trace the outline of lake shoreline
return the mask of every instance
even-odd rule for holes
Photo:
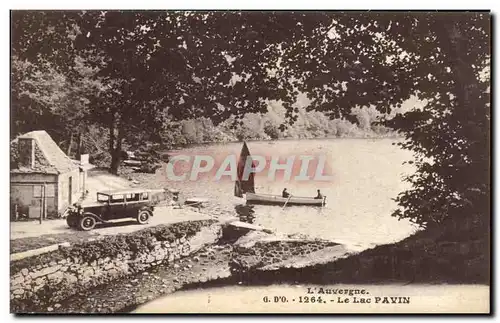
[[[377,136],[369,137],[371,136],[361,137],[363,136],[355,137],[339,137],[333,136],[329,137],[305,138],[291,138],[269,139],[250,139],[229,141],[209,142],[204,142],[188,144],[176,147],[172,147],[171,149],[162,149],[158,152],[162,154],[172,152],[176,152],[181,150],[201,147],[212,146],[218,146],[230,144],[243,144],[244,142],[251,143],[255,143],[262,142],[270,144],[278,144],[279,142],[302,141],[344,140],[403,140],[406,138],[404,136],[396,135],[389,135],[387,136]]]
[[[389,283],[412,284],[469,284],[474,283],[489,284],[487,249],[487,239],[472,234],[468,226],[453,232],[444,233],[437,230],[427,230],[405,234],[396,234],[393,239],[397,242],[378,242],[383,239],[370,239],[377,245],[352,256],[323,264],[312,265],[305,268],[285,268],[269,271],[250,270],[239,274],[233,273],[232,278],[224,278],[220,281],[211,281],[188,283],[183,287],[164,294],[163,296],[182,290],[195,290],[213,285],[228,286],[239,284],[253,286],[259,285],[282,284],[385,284]],[[127,175],[152,187],[160,184],[153,174],[132,174]],[[216,216],[222,213],[235,213],[234,209],[226,209],[217,202],[207,207],[205,211]],[[199,195],[201,184],[191,188],[188,183],[176,183],[177,188],[187,195]],[[362,173],[366,178],[385,188],[386,182],[395,181],[397,177],[386,179],[381,183],[371,176],[380,174],[380,167],[372,166],[378,168],[373,172]],[[261,148],[266,146],[275,147],[280,142],[292,145],[295,139],[260,142]],[[340,151],[351,143],[347,138],[331,138],[333,143],[344,142],[335,149]],[[345,200],[352,204],[360,196],[365,196],[372,191],[363,191],[353,195],[356,199],[350,200],[351,195],[347,195]],[[345,170],[347,177],[364,170],[364,164],[355,164],[356,173]],[[368,157],[358,152],[351,157],[357,163]],[[378,146],[373,148],[381,157],[389,152]],[[401,138],[354,138],[377,141],[385,139],[401,140]],[[351,160],[339,159],[344,167],[353,164]],[[380,228],[381,219],[370,215],[369,221],[372,217]],[[405,188],[401,187],[392,193],[386,196],[393,196]],[[350,219],[356,219],[356,214],[347,213]],[[391,212],[380,209],[389,218]],[[351,185],[346,189],[338,193],[350,192]],[[343,200],[339,195],[335,201],[337,203]],[[335,227],[344,228],[342,224],[336,223]],[[372,154],[372,147],[365,147],[368,151]],[[394,168],[386,169],[394,175]],[[377,208],[366,208],[375,213]],[[311,138],[309,142],[323,139]],[[339,142],[332,139],[344,139]],[[380,160],[380,166],[386,165]],[[397,232],[396,226],[391,232]],[[292,217],[287,213],[287,220]],[[249,151],[254,151],[251,145]],[[370,222],[364,225],[370,227]],[[212,266],[207,262],[206,267]],[[256,215],[249,215],[250,219]],[[196,145],[190,148],[201,147]],[[212,146],[220,146],[216,143]],[[349,226],[346,230],[351,230]]]
[[[454,239],[448,236],[448,240],[455,241],[444,241],[443,235],[433,230],[423,230],[399,242],[379,246],[345,258],[321,264],[317,264],[301,268],[282,268],[270,271],[260,270],[254,270],[210,281],[190,283],[162,297],[182,291],[198,291],[215,287],[242,286],[299,285],[332,285],[347,284],[357,286],[368,285],[372,286],[394,284],[404,286],[409,284],[414,285],[440,285],[444,286],[459,285],[477,285],[490,286],[490,279],[487,268],[490,262],[485,257],[488,253],[483,248],[488,239],[478,239],[471,242]],[[398,258],[408,250],[414,250],[413,255],[402,260]],[[129,306],[126,310],[137,311],[141,306]],[[469,254],[462,253],[465,244],[469,247]],[[449,246],[444,252],[437,249],[445,245]],[[451,269],[452,264],[461,264]],[[470,259],[480,260],[471,263]],[[433,243],[437,239],[437,244]]]
[[[56,313],[128,313],[136,311],[154,301],[178,292],[193,291],[234,286],[243,286],[252,287],[276,285],[296,286],[303,285],[331,285],[348,284],[356,286],[367,285],[371,286],[393,284],[403,285],[442,284],[474,284],[489,285],[489,276],[486,276],[488,263],[486,258],[482,258],[487,252],[484,239],[468,240],[464,230],[458,233],[459,240],[433,230],[424,230],[396,243],[382,245],[339,259],[319,264],[312,263],[302,268],[280,268],[273,270],[264,270],[266,263],[235,270],[234,261],[243,252],[234,241],[227,241],[222,237],[217,241],[173,263],[158,265],[145,271],[121,278],[83,292],[79,292],[58,303],[50,305],[45,311]],[[462,253],[465,245],[468,249],[468,253]],[[474,262],[470,259],[481,260]],[[310,241],[311,246],[315,241]]]
[[[273,271],[256,271],[242,275],[233,275],[219,279],[188,283],[181,287],[168,293],[161,295],[157,299],[180,292],[191,291],[202,291],[206,289],[234,286],[261,287],[276,285],[289,285],[293,286],[314,285],[324,286],[331,285],[375,286],[396,285],[404,286],[409,284],[414,285],[441,285],[445,286],[456,285],[484,285],[489,286],[489,279],[485,276],[473,278],[463,274],[463,268],[457,270],[457,274],[462,272],[461,276],[446,277],[442,272],[441,261],[435,260],[426,264],[430,265],[427,271],[432,274],[427,276],[413,277],[405,276],[404,264],[400,264],[392,270],[396,275],[392,277],[377,278],[371,270],[364,270],[361,274],[357,274],[345,262],[362,263],[366,264],[377,257],[389,259],[393,257],[391,252],[387,252],[388,248],[403,249],[420,245],[434,235],[423,231],[422,233],[399,242],[392,244],[380,246],[362,253],[353,255],[347,258],[319,265],[314,265],[304,268],[284,268]],[[139,309],[153,300],[146,303],[130,305],[123,312],[142,311]],[[477,273],[485,273],[481,265],[474,269],[469,267]],[[414,274],[422,268],[422,264],[416,261]],[[449,258],[456,257],[458,253],[448,255]],[[332,267],[337,267],[333,272]],[[388,269],[387,273],[392,272]]]

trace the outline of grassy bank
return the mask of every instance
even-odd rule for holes
[[[71,244],[84,242],[90,239],[95,239],[99,237],[88,232],[72,230],[70,233],[48,234],[35,237],[30,237],[15,239],[10,241],[10,254],[12,254],[45,247],[56,244],[64,243],[67,242]]]

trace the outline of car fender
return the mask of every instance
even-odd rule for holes
[[[138,212],[144,211],[148,211],[152,217],[154,215],[154,211],[153,213],[154,208],[150,206],[144,206],[138,209],[140,210]]]
[[[82,217],[87,216],[91,216],[98,220],[99,221],[103,222],[107,222],[108,221],[104,220],[99,216],[91,212],[85,212],[80,216]]]

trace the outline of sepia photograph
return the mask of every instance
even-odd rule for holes
[[[491,11],[181,10],[42,10],[10,9],[10,313],[18,314],[491,314],[491,87],[492,15]]]

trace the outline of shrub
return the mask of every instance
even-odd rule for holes
[[[278,126],[274,124],[269,120],[268,119],[265,123],[264,127],[264,131],[271,139],[275,140],[279,138],[279,131]]]

